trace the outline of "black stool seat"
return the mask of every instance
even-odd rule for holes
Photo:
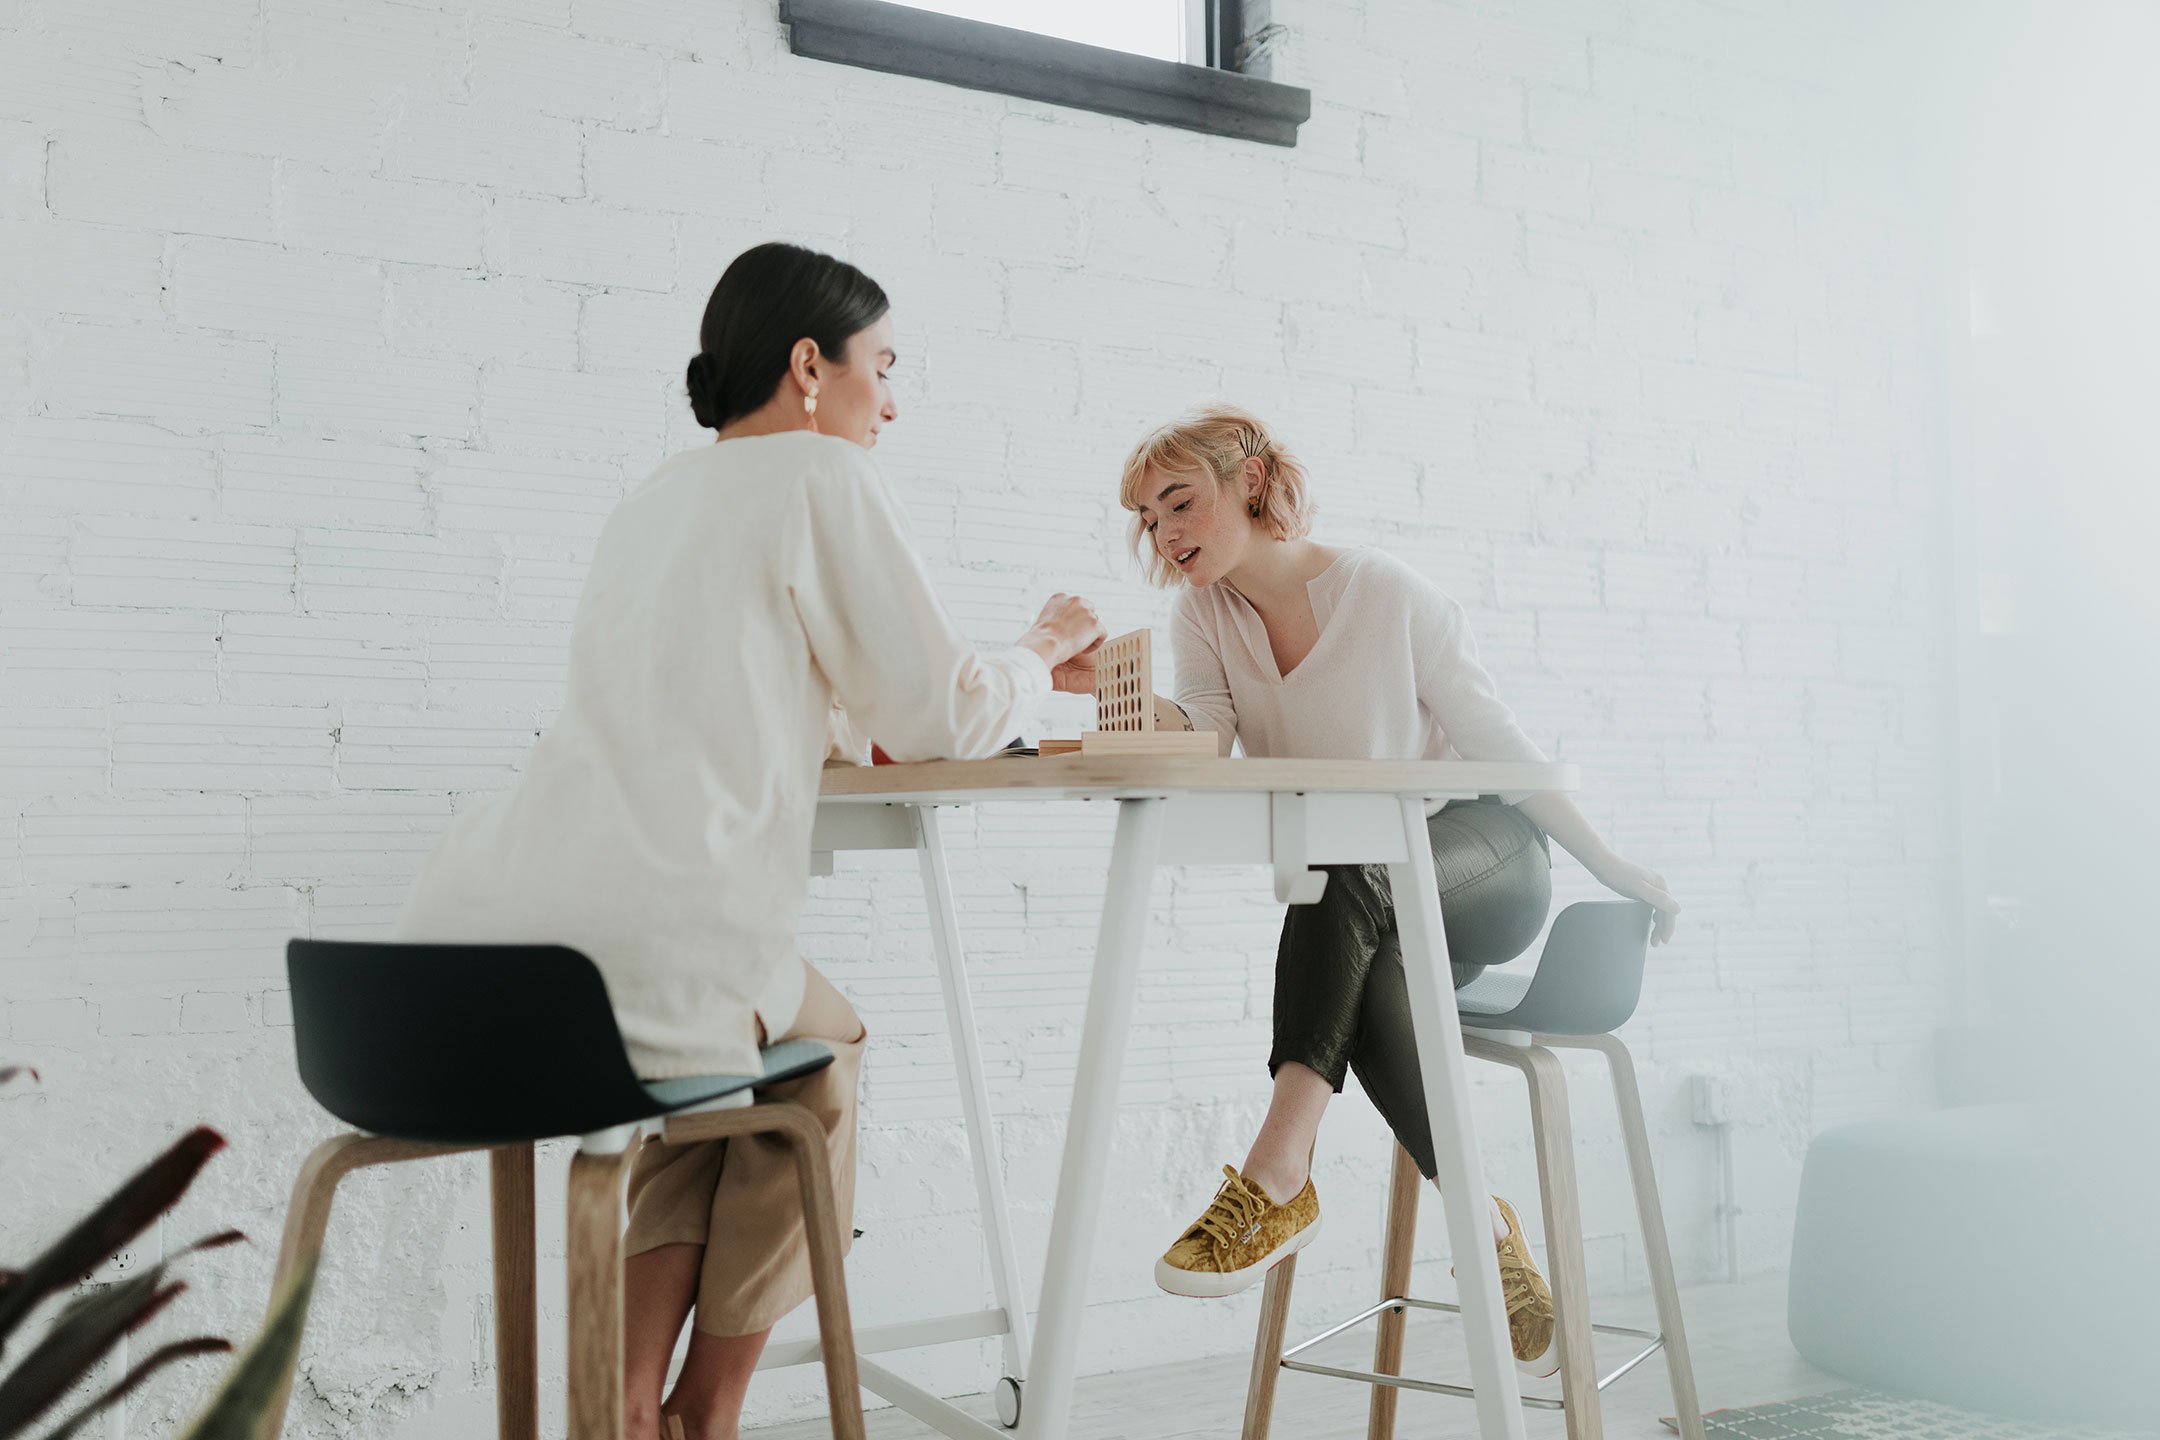
[[[760,1074],[640,1080],[631,1068],[600,973],[578,950],[556,945],[424,944],[293,940],[287,948],[299,1073],[311,1096],[341,1120],[373,1135],[442,1144],[499,1145],[586,1134],[670,1114],[817,1071],[832,1062],[832,1051],[814,1041],[786,1040],[762,1049]]]
[[[1639,901],[1589,901],[1569,905],[1555,918],[1535,972],[1525,974],[1495,967],[1455,992],[1463,1025],[1486,1029],[1573,1036],[1609,1034],[1630,1019],[1640,998],[1653,907]]]

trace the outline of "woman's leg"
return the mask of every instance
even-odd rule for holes
[[[664,1390],[675,1346],[695,1299],[704,1248],[703,1244],[667,1243],[630,1257],[625,1263],[625,1440],[664,1440],[661,1417]]]
[[[734,1440],[751,1374],[773,1324],[812,1293],[794,1160],[783,1143],[771,1137],[750,1136],[701,1146],[661,1147],[664,1157],[649,1165],[643,1154],[631,1180],[631,1249],[637,1252],[626,1271],[627,1287],[650,1275],[665,1289],[675,1276],[670,1270],[638,1271],[637,1262],[679,1247],[651,1241],[671,1239],[687,1214],[699,1231],[690,1353],[660,1411],[681,1420],[688,1440]],[[819,1118],[826,1132],[844,1246],[851,1237],[855,1172],[856,1098],[866,1032],[851,1005],[807,963],[804,1002],[793,1026],[781,1038],[815,1038],[835,1051],[835,1063],[802,1079],[771,1087],[770,1095],[803,1105]],[[656,1319],[666,1316],[658,1298],[649,1303]],[[670,1355],[681,1321],[666,1341]]]
[[[1512,807],[1482,802],[1450,805],[1428,821],[1454,983],[1459,989],[1489,966],[1511,960],[1528,948],[1544,924],[1551,902],[1550,862],[1537,827]],[[1408,1001],[1407,979],[1391,901],[1386,906],[1382,936],[1362,990],[1349,1059],[1369,1097],[1429,1180],[1436,1168]]]
[[[1361,998],[1374,957],[1390,920],[1383,868],[1346,864],[1324,868],[1329,880],[1318,902],[1288,909],[1278,947],[1273,1004],[1274,1041],[1268,1065],[1275,1082],[1269,1110],[1242,1171],[1279,1201],[1297,1195],[1307,1179],[1314,1142],[1329,1099],[1343,1087],[1360,1022]]]

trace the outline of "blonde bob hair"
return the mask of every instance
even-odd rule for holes
[[[1150,583],[1164,587],[1177,583],[1181,573],[1154,547],[1140,509],[1149,471],[1211,477],[1222,489],[1242,491],[1241,477],[1246,459],[1260,458],[1264,468],[1254,525],[1276,540],[1299,540],[1311,531],[1313,514],[1305,469],[1258,416],[1232,406],[1211,406],[1197,409],[1147,435],[1133,449],[1123,465],[1119,497],[1121,505],[1134,513],[1128,540]]]

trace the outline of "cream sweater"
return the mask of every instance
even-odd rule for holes
[[[1252,604],[1226,581],[1181,592],[1171,622],[1177,701],[1198,729],[1215,729],[1226,755],[1234,737],[1249,756],[1391,760],[1448,759],[1543,762],[1547,757],[1520,727],[1480,662],[1462,607],[1406,564],[1376,549],[1349,549],[1307,586],[1320,634],[1311,652],[1287,677],[1279,674],[1262,620]],[[1504,796],[1511,804],[1533,791]]]
[[[602,530],[575,619],[565,701],[514,789],[455,819],[423,869],[399,926],[400,939],[566,944],[587,953],[601,970],[636,1073],[647,1078],[756,1071],[756,1021],[776,1036],[791,1024],[803,995],[795,925],[808,882],[810,830],[836,706],[896,759],[987,757],[1017,733],[1051,685],[1047,666],[1031,651],[978,654],[939,605],[892,491],[865,451],[846,442],[805,432],[724,441],[670,458],[617,507]]]

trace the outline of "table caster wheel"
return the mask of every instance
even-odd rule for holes
[[[998,1381],[993,1391],[996,1410],[1001,1424],[1008,1429],[1016,1428],[1020,1421],[1022,1410],[1022,1382],[1007,1375]]]

